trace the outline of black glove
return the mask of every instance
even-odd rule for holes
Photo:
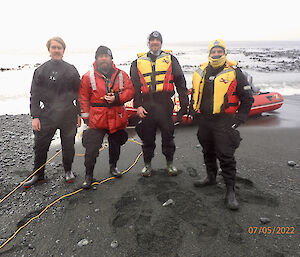
[[[186,107],[182,107],[176,114],[176,116],[177,122],[181,122],[182,120],[183,115],[187,113],[187,107],[185,106]]]
[[[243,123],[245,122],[237,117],[236,116],[233,120],[231,128],[232,127],[234,129],[235,129]]]

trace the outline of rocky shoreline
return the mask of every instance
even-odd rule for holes
[[[238,166],[237,192],[241,207],[237,213],[226,209],[223,200],[225,189],[220,176],[216,187],[200,189],[192,187],[193,180],[204,176],[205,172],[202,162],[201,150],[196,139],[197,128],[192,126],[176,126],[175,138],[176,144],[175,163],[179,170],[178,177],[168,177],[164,171],[165,161],[160,148],[160,136],[157,137],[153,176],[144,179],[139,173],[143,166],[142,159],[125,175],[120,179],[97,186],[94,190],[85,191],[58,202],[19,233],[10,243],[0,250],[0,257],[60,256],[149,257],[193,257],[226,256],[253,257],[257,256],[278,257],[299,257],[300,200],[300,171],[299,166],[288,166],[288,160],[299,164],[299,127],[283,128],[278,127],[278,119],[286,120],[291,119],[298,126],[297,118],[287,116],[288,108],[281,111],[252,119],[240,129],[243,141],[236,155]],[[75,184],[67,185],[64,181],[60,154],[49,163],[46,168],[47,182],[28,189],[19,189],[0,205],[0,244],[4,242],[11,234],[33,217],[38,214],[49,204],[64,194],[72,192],[80,188],[84,175],[83,156],[84,150],[80,142],[76,144],[76,155],[73,167],[77,175]],[[2,115],[0,119],[0,166],[0,195],[1,199],[32,172],[33,152],[32,154],[33,140],[31,126],[31,119],[29,115]],[[134,160],[141,150],[140,146],[128,140],[122,150],[118,167],[122,170],[126,169]],[[100,153],[95,170],[95,178],[100,179],[108,177],[108,154],[106,149]],[[254,232],[253,228],[269,228],[294,228],[294,233],[271,234]],[[284,104],[288,107],[291,103],[293,111],[298,105],[297,98],[288,98]],[[49,153],[49,158],[59,151],[60,145],[53,145]],[[135,139],[140,139],[131,131],[130,136]]]
[[[229,50],[229,54],[240,54],[243,56],[243,60],[239,60],[239,66],[243,68],[261,72],[300,72],[300,50],[294,49],[287,50],[279,49],[263,48],[254,51],[250,49],[241,48],[239,49]],[[13,71],[27,69],[32,69],[41,65],[37,63],[35,64],[23,64],[16,67],[0,67],[1,72],[9,71]],[[186,73],[191,73],[195,71],[198,67],[198,65],[188,65],[182,65],[183,71]],[[130,66],[131,61],[127,61],[122,63],[117,64],[117,66]],[[183,56],[187,54],[184,52],[174,52],[175,56]]]
[[[37,64],[25,64],[19,65],[16,67],[0,67],[0,72],[11,71],[15,71],[27,69],[33,69],[38,67],[42,64],[38,63],[35,63]]]

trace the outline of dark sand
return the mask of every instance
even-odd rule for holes
[[[78,256],[82,257],[97,256],[167,257],[250,256],[268,256],[273,257],[300,256],[300,168],[287,166],[287,162],[293,160],[300,165],[300,96],[286,97],[283,107],[276,112],[265,114],[261,117],[252,118],[239,129],[244,140],[236,153],[238,171],[237,192],[241,210],[234,212],[226,209],[224,203],[225,188],[221,177],[217,186],[202,189],[194,188],[192,184],[193,180],[204,177],[205,171],[201,150],[198,145],[195,126],[176,126],[175,139],[177,148],[175,156],[175,164],[181,173],[176,177],[168,177],[164,171],[165,161],[161,153],[160,135],[157,136],[157,147],[153,166],[155,170],[150,178],[142,178],[139,173],[143,166],[142,156],[134,167],[123,177],[98,186],[96,190],[83,191],[56,204],[22,230],[10,243],[0,250],[0,256]],[[71,192],[80,187],[84,176],[83,156],[75,156],[74,170],[78,176],[75,184],[69,185],[64,184],[60,153],[47,167],[48,182],[26,190],[21,188],[0,206],[0,243],[10,236],[16,229],[61,195]],[[24,116],[1,116],[0,197],[4,197],[11,189],[26,177],[32,168],[32,142],[30,126],[31,117]],[[141,147],[129,140],[123,148],[118,166],[122,171],[127,168],[141,151]],[[106,147],[100,154],[95,171],[95,178],[100,179],[108,177],[108,151]],[[263,229],[261,233],[249,234],[249,226]],[[76,146],[77,154],[85,153],[79,141]],[[165,207],[161,205],[170,198],[176,203]],[[83,239],[87,239],[89,244],[80,247],[76,244]],[[59,145],[53,145],[49,158],[59,149]],[[271,221],[267,224],[261,224],[260,218],[266,217]],[[267,234],[267,227],[275,228],[275,234]],[[138,140],[133,129],[129,129],[130,136]],[[111,244],[115,239],[119,245],[112,249]]]

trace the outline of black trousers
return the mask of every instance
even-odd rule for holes
[[[109,150],[109,164],[116,164],[119,159],[120,153],[121,145],[125,144],[128,138],[128,133],[124,130],[120,130],[112,134],[110,134],[108,130],[102,129],[95,129],[89,128],[83,132],[82,144],[86,148],[85,157],[85,162],[84,162],[86,169],[86,173],[92,174],[96,163],[96,160],[99,155],[99,150],[102,146],[103,141],[105,134],[108,134]]]
[[[200,143],[203,149],[204,162],[206,166],[207,174],[210,175],[216,176],[218,170],[217,159],[219,160],[222,172],[221,174],[223,177],[226,185],[230,186],[234,186],[235,182],[236,174],[236,162],[234,156],[235,151],[238,147],[241,140],[240,135],[238,130],[230,128],[233,122],[233,116],[228,114],[219,114],[208,116],[200,115],[196,118],[199,125],[197,136]]]
[[[61,120],[58,122],[54,122],[51,120],[43,118],[40,119],[41,125],[41,132],[34,131],[34,152],[35,156],[34,161],[34,170],[38,169],[42,165],[46,162],[47,158],[47,153],[54,135],[59,128],[62,148],[62,156],[63,164],[65,171],[70,171],[73,163],[75,152],[74,146],[75,142],[75,137],[77,130],[77,116],[70,118]],[[45,166],[38,172],[41,174],[44,172]]]
[[[156,147],[155,141],[157,129],[161,130],[162,144],[162,152],[165,156],[167,161],[173,161],[173,157],[176,149],[174,139],[174,132],[173,109],[174,105],[171,99],[167,99],[167,100],[164,104],[158,103],[153,103],[145,104],[144,107],[148,113],[147,116],[138,123],[136,127],[136,130],[143,143],[142,148],[143,150],[144,162],[149,164],[154,156],[154,151]]]

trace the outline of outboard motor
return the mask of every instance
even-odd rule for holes
[[[243,73],[245,76],[248,82],[251,87],[253,93],[255,94],[259,94],[259,90],[260,92],[259,88],[256,88],[253,83],[253,77],[249,74],[247,72],[243,71]]]

